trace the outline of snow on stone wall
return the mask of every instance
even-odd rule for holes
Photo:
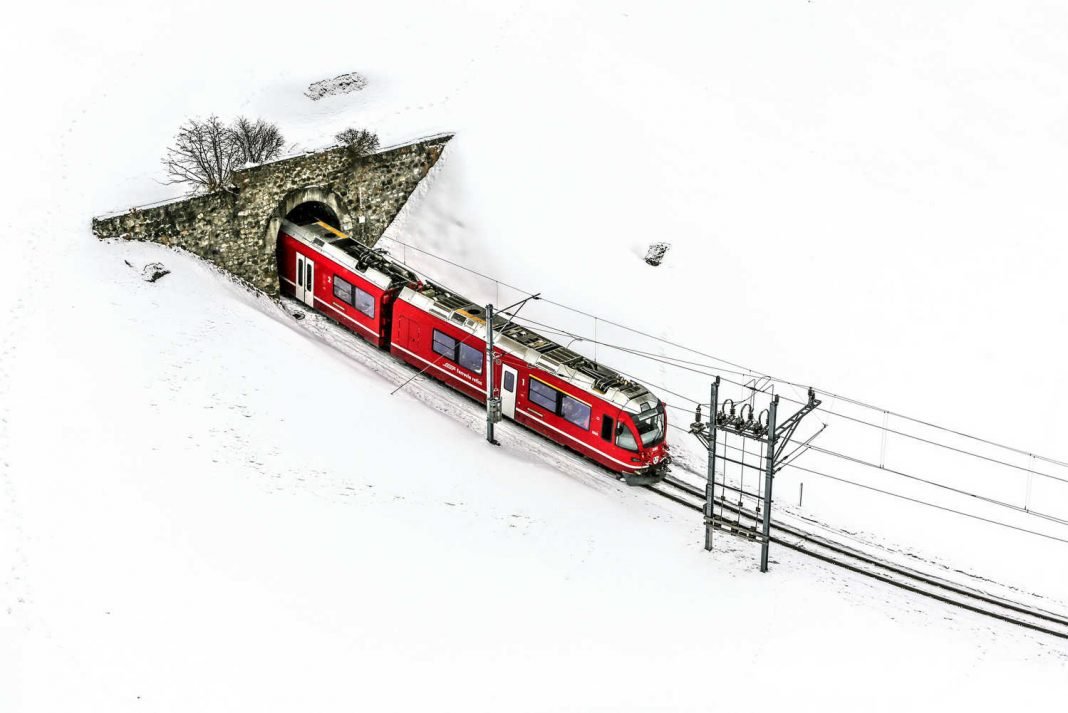
[[[274,242],[281,218],[302,202],[319,201],[329,205],[339,217],[342,229],[372,245],[377,242],[423,178],[435,164],[451,136],[445,135],[425,139],[354,160],[344,148],[337,147],[314,153],[300,155],[239,170],[234,175],[235,192],[219,191],[157,206],[131,210],[118,215],[96,218],[92,221],[93,233],[101,239],[118,238],[149,241],[184,249],[211,262],[270,295],[278,294]],[[361,215],[366,219],[362,226],[358,220]]]

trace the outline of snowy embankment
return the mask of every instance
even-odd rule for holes
[[[0,710],[574,709],[684,709],[761,704],[791,710],[1039,708],[1068,694],[1065,645],[905,594],[775,549],[771,574],[755,573],[755,547],[722,537],[706,555],[695,515],[621,485],[505,426],[503,449],[484,445],[476,410],[447,392],[419,382],[393,396],[395,368],[362,359],[338,331],[313,319],[297,323],[276,305],[236,287],[197,261],[149,245],[94,242],[88,216],[176,195],[176,186],[160,186],[157,162],[174,129],[190,115],[246,113],[276,121],[297,148],[325,146],[342,127],[368,126],[390,144],[445,130],[458,132],[433,178],[391,234],[500,279],[703,351],[1038,451],[1059,450],[1064,389],[1061,285],[1067,145],[1063,132],[1064,11],[1041,3],[847,7],[835,2],[694,7],[623,3],[550,8],[514,2],[305,9],[316,32],[273,42],[290,5],[222,6],[140,15],[106,2],[83,7],[20,6],[30,28],[50,27],[47,54],[36,31],[16,31],[0,49],[8,68],[38,57],[35,73],[12,76],[12,96],[32,98],[32,111],[9,111],[4,188],[8,299],[0,318],[0,660]],[[1064,548],[806,479],[803,515],[1064,600],[1068,593]],[[1065,492],[940,458],[833,423],[820,443],[969,487],[1012,502],[1061,506]],[[601,353],[605,361],[700,399],[708,379]],[[431,262],[423,266],[481,301],[510,302],[511,293]],[[311,102],[308,85],[356,69],[368,82],[361,91]],[[586,335],[602,326],[534,307],[526,314]],[[639,257],[651,239],[674,244],[663,265],[652,271]],[[164,262],[173,273],[150,285],[124,263]],[[801,483],[784,470],[778,492],[785,511]],[[914,492],[881,472],[868,482]],[[220,32],[200,32],[207,15]]]
[[[894,670],[946,701],[1019,700],[998,681],[1012,667],[1037,704],[1066,664],[1059,644],[892,591],[777,550],[772,576],[754,572],[754,548],[723,538],[711,557],[700,550],[699,524],[692,515],[606,477],[547,465],[506,427],[504,448],[491,449],[450,392],[415,381],[430,396],[390,395],[395,380],[377,375],[329,342],[345,345],[345,334],[325,324],[309,327],[194,260],[153,246],[110,243],[97,255],[108,280],[56,320],[21,325],[14,373],[47,373],[63,404],[37,398],[30,380],[18,379],[7,395],[19,418],[11,425],[9,459],[17,475],[15,507],[23,527],[5,646],[20,674],[14,694],[28,709],[170,707],[273,709],[361,704],[387,708],[523,709],[701,705],[709,666],[731,685],[714,695],[721,704],[742,704],[763,677],[752,657],[776,671],[775,705],[787,706],[798,698],[846,706]],[[138,264],[162,258],[175,272],[151,285],[121,261]],[[848,684],[829,689],[816,661],[798,662],[802,649],[830,661]],[[33,349],[36,344],[77,342],[78,355]],[[883,699],[888,707],[912,698],[913,691],[901,690]],[[92,323],[94,338],[76,341],[80,323]],[[946,682],[979,679],[963,695]]]

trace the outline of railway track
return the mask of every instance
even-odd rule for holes
[[[1031,607],[891,563],[842,544],[773,520],[771,541],[833,565],[861,574],[911,592],[1059,638],[1068,639],[1068,617]],[[511,447],[524,451],[581,481],[584,485],[607,492],[615,489],[616,481],[606,478],[604,469],[521,428],[502,428],[498,435]],[[310,312],[299,328],[306,329],[323,342],[375,372],[392,383],[399,384],[409,380],[413,372],[411,368],[384,355],[326,319]],[[410,384],[408,392],[434,409],[474,428],[480,428],[484,418],[482,407],[451,390],[430,382]],[[645,487],[658,495],[703,513],[704,489],[668,476],[658,485]],[[717,507],[736,515],[740,521],[718,520],[721,529],[755,540],[762,536],[757,527],[760,514],[717,498]]]
[[[786,547],[814,558],[919,595],[1029,629],[1068,640],[1068,617],[1016,602],[878,558],[854,548],[773,520],[771,526],[770,542]],[[714,521],[719,528],[755,540],[762,539],[759,513],[718,498],[715,506],[738,517],[736,521],[717,516]],[[646,487],[654,493],[702,513],[706,496],[702,489],[669,476],[660,483]]]

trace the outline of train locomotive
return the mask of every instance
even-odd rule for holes
[[[322,221],[303,225],[284,220],[279,233],[278,264],[282,293],[325,315],[371,343],[456,390],[484,404],[486,400],[486,320],[483,308],[410,270],[381,251],[367,247]],[[662,480],[671,460],[666,440],[667,420],[665,404],[641,384],[560,345],[502,315],[494,315],[494,392],[500,395],[502,415],[602,465],[633,484],[646,484]]]

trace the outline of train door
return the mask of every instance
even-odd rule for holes
[[[422,344],[421,338],[421,334],[423,330],[422,325],[415,319],[409,320],[408,329],[408,342],[407,347],[410,351],[418,353],[421,349],[425,351],[428,348]]]
[[[392,323],[391,340],[394,344],[404,345],[407,346],[408,342],[408,334],[409,322],[408,318],[404,316],[400,316]],[[385,334],[385,327],[383,331]]]
[[[514,420],[515,416],[516,392],[518,385],[518,377],[517,372],[514,368],[502,363],[501,398],[501,406],[503,416]]]
[[[302,301],[310,307],[314,307],[314,263],[299,252],[296,255],[296,282],[295,295],[297,299]]]

